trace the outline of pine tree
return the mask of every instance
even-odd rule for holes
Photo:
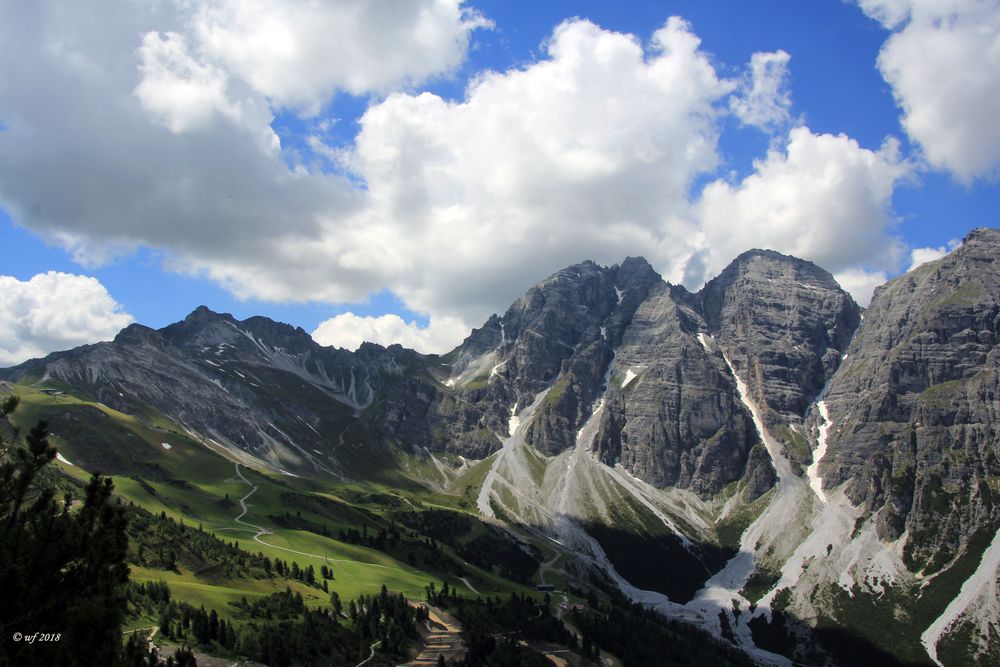
[[[190,648],[185,646],[178,649],[174,655],[174,664],[178,667],[197,667],[197,663],[193,653]]]
[[[112,499],[112,482],[94,474],[84,491],[84,501],[72,510],[69,494],[57,503],[47,465],[57,453],[49,443],[46,424],[40,421],[20,443],[15,430],[13,440],[0,442],[0,622],[0,656],[11,665],[45,664],[68,665],[115,664],[122,656],[122,628],[127,600],[125,590],[128,572],[125,560],[127,549],[126,520],[123,507]],[[43,632],[61,633],[61,640],[43,645],[11,641],[15,629],[36,628]],[[0,401],[0,426],[10,429],[6,417],[17,407],[17,399],[11,398]]]
[[[339,595],[336,590],[331,593],[331,603],[336,616],[342,615],[343,607],[342,602]]]

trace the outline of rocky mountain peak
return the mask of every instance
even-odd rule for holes
[[[908,549],[914,561],[921,564],[951,557],[974,529],[1000,519],[997,510],[976,494],[960,507],[944,500],[958,489],[976,489],[984,478],[1000,473],[1000,440],[996,427],[996,396],[1000,395],[1000,230],[976,229],[968,234],[963,244],[945,257],[919,266],[877,290],[843,368],[831,382],[827,400],[832,420],[839,425],[820,471],[829,477],[832,486],[844,482],[853,501],[879,509],[880,535],[892,539],[909,530]]]
[[[120,331],[115,337],[113,341],[116,344],[144,344],[163,345],[165,341],[161,335],[155,330],[151,328],[137,323],[133,323]]]
[[[296,327],[261,316],[254,316],[237,323],[239,327],[271,347],[279,347],[289,352],[308,353],[315,351],[318,345],[312,338],[310,334],[300,327]]]
[[[654,269],[644,257],[630,257],[625,259],[619,267],[611,267],[615,274],[615,284],[621,288],[634,286],[655,284],[663,279]]]
[[[725,283],[740,280],[772,280],[785,281],[792,279],[808,285],[839,291],[840,287],[829,272],[809,261],[768,249],[751,249],[739,255],[711,283]]]
[[[500,345],[504,337],[502,319],[496,314],[492,314],[482,327],[474,328],[459,347],[450,354],[457,356],[464,355],[470,357],[477,357]]]
[[[180,322],[186,322],[192,325],[199,325],[203,326],[209,323],[224,321],[235,322],[236,320],[231,313],[220,313],[213,310],[204,305],[199,305]]]
[[[779,421],[800,422],[821,389],[836,370],[860,321],[860,308],[827,271],[810,262],[769,250],[756,249],[742,254],[715,278],[708,282],[699,294],[706,323],[735,368],[749,387],[756,401],[767,408],[769,424]]]
[[[172,344],[182,347],[189,346],[210,346],[233,342],[238,333],[233,326],[235,319],[229,314],[217,313],[202,305],[193,310],[184,320],[167,326],[159,330],[160,334]]]
[[[574,314],[584,314],[592,310],[602,311],[609,310],[609,305],[615,303],[614,292],[608,269],[589,261],[563,268],[532,287],[507,310],[502,319],[511,337],[515,337],[526,327],[537,324],[544,325],[558,317],[559,312],[569,309]]]
[[[979,227],[972,230],[963,238],[963,245],[971,247],[980,246],[985,246],[1000,247],[1000,229]]]
[[[620,304],[624,302],[627,309],[634,311],[634,307],[647,297],[653,287],[664,283],[662,278],[643,257],[629,257],[618,267],[612,267],[617,298]]]

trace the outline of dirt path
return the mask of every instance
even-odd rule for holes
[[[138,632],[149,631],[147,637],[146,635],[147,646],[149,650],[156,648],[154,644],[153,639],[159,630],[159,626],[154,626],[143,628],[137,628],[123,633],[127,635],[133,634]]]
[[[459,577],[458,579],[463,582],[470,591],[477,595],[481,595],[481,593],[475,588],[471,584],[466,577]]]
[[[553,548],[553,556],[539,565],[539,573],[538,571],[540,583],[544,584],[548,583],[545,578],[545,574],[552,568],[561,555],[561,553]]]
[[[319,559],[329,563],[347,563],[362,566],[391,570],[400,571],[400,568],[356,560],[331,558],[325,555],[305,552],[269,543],[262,540],[260,536],[275,534],[274,531],[243,520],[248,511],[246,501],[259,489],[242,474],[239,462],[235,466],[236,473],[240,480],[252,488],[247,494],[238,500],[241,510],[240,514],[233,518],[235,522],[248,528],[220,528],[214,530],[245,530],[255,533],[252,540],[271,548],[295,554]]]
[[[251,490],[244,496],[238,500],[241,510],[240,514],[234,518],[234,521],[257,531],[254,539],[259,541],[259,536],[269,532],[266,528],[244,521],[243,518],[248,512],[248,508],[246,502],[258,489],[258,487],[245,478],[240,469],[240,464],[236,463],[235,468],[236,473],[242,482],[251,487]]]
[[[447,613],[432,607],[428,607],[429,620],[421,631],[422,639],[422,646],[420,652],[414,659],[399,667],[436,667],[439,655],[443,655],[446,661],[460,661],[465,657],[466,649],[460,635],[462,627],[459,621]]]
[[[361,667],[373,659],[375,654],[375,649],[381,644],[381,640],[373,643],[370,647],[370,653],[369,657],[365,659],[361,662],[356,665],[356,667]]]

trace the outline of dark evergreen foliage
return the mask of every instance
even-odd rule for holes
[[[544,656],[522,645],[521,641],[542,641],[577,649],[576,639],[552,613],[550,598],[539,602],[528,596],[520,596],[515,593],[508,598],[490,597],[474,600],[455,595],[445,581],[439,592],[432,585],[426,590],[429,603],[447,609],[462,622],[462,637],[468,650],[463,665],[496,667],[503,666],[539,667],[551,664]]]
[[[271,576],[269,569],[270,565],[262,554],[253,554],[241,549],[235,541],[227,542],[205,532],[199,527],[193,527],[168,517],[163,513],[155,515],[130,502],[126,507],[128,516],[129,562],[148,568],[176,570],[182,567],[198,575],[212,575],[224,578],[267,578]]]
[[[49,443],[46,425],[40,421],[20,443],[17,433],[10,428],[5,417],[18,405],[16,399],[5,399],[0,406],[0,421],[13,435],[0,441],[0,628],[0,665],[116,665],[122,658],[121,631],[125,616],[125,583],[128,577],[126,519],[124,510],[112,497],[112,482],[95,474],[82,492],[82,502],[67,494],[57,501],[55,487],[45,467],[57,454]]]
[[[654,611],[617,599],[614,604],[602,605],[597,609],[573,609],[567,617],[581,633],[581,645],[584,650],[604,649],[622,659],[625,665],[644,666],[648,665],[686,667],[690,665],[751,667],[754,663],[746,654],[689,625],[665,619]]]

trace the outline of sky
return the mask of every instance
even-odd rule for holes
[[[363,339],[443,353],[537,282],[566,265],[589,259],[610,266],[631,255],[645,256],[666,279],[695,290],[747,248],[765,247],[808,259],[827,269],[864,306],[878,284],[956,247],[972,227],[998,226],[1000,155],[1000,0],[770,0],[563,2],[423,0],[257,1],[121,0],[0,2],[0,366],[111,337],[133,321],[157,328],[181,319],[199,304],[243,318],[259,314],[302,327],[321,343],[355,349]]]

